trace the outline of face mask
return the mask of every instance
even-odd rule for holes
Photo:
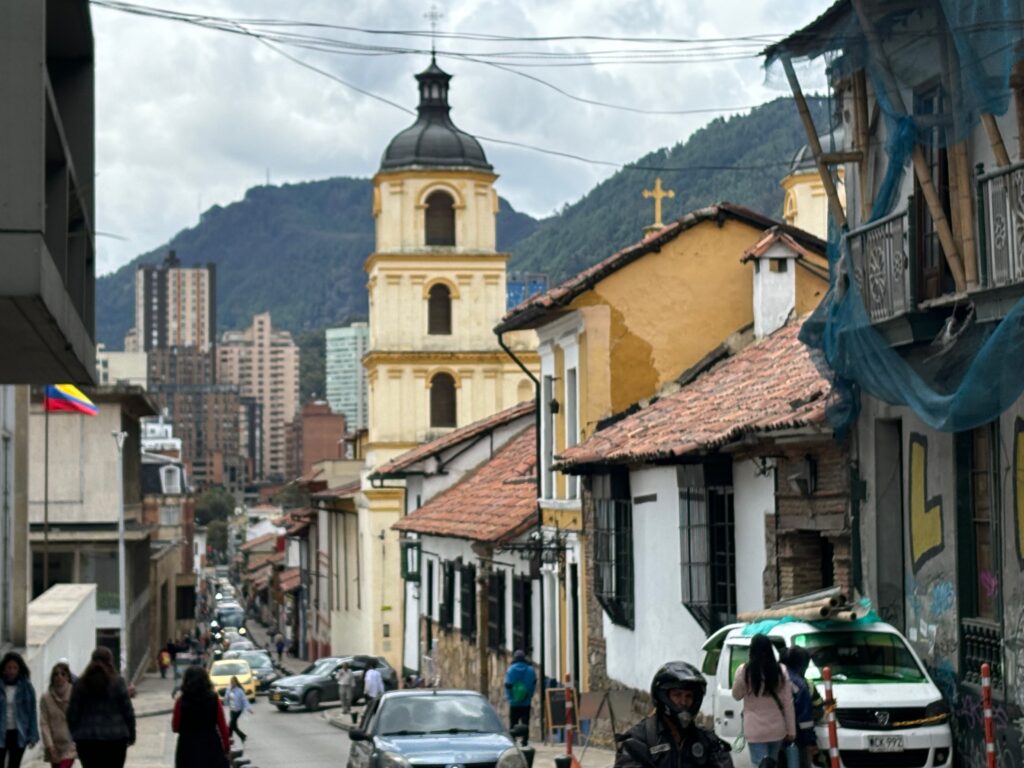
[[[694,714],[687,710],[684,710],[677,713],[676,714],[677,721],[682,728],[687,728],[691,726],[694,720]]]

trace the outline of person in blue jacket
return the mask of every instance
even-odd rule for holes
[[[0,768],[19,768],[25,750],[34,746],[40,739],[38,725],[36,693],[30,681],[30,672],[23,658],[18,653],[8,652],[0,661],[0,673],[2,677],[4,690],[0,697],[0,721],[3,725],[5,734],[0,749]]]
[[[797,645],[783,651],[782,659],[792,684],[795,713],[797,725],[797,737],[794,743],[789,744],[786,750],[788,768],[810,768],[813,758],[817,751],[817,741],[814,728],[815,718],[810,685],[804,676],[809,665],[810,656],[807,650]]]
[[[509,666],[505,678],[505,692],[509,707],[510,729],[519,723],[524,723],[528,728],[530,724],[531,703],[536,687],[536,673],[532,666],[527,662],[525,652],[517,649],[513,654],[513,663]],[[524,737],[522,743],[527,745],[528,737]]]

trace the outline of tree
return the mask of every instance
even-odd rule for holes
[[[222,519],[218,519],[211,522],[207,525],[207,544],[218,556],[218,560],[223,561],[227,554],[228,524],[226,520]]]
[[[208,526],[214,521],[222,520],[226,521],[234,514],[235,502],[234,497],[222,487],[213,487],[204,491],[197,500],[195,511],[195,520],[198,525]]]

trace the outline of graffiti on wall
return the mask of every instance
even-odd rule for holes
[[[918,433],[910,433],[909,468],[910,481],[909,486],[910,538],[913,569],[915,573],[930,559],[944,550],[943,512],[941,494],[929,498],[927,486],[928,444],[925,436]]]

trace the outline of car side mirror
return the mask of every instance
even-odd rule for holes
[[[358,728],[354,728],[348,731],[350,740],[354,742],[357,741],[365,741],[369,740],[369,735],[363,730]]]
[[[510,734],[513,738],[520,739],[525,738],[529,736],[529,728],[526,724],[520,723],[511,728]]]

